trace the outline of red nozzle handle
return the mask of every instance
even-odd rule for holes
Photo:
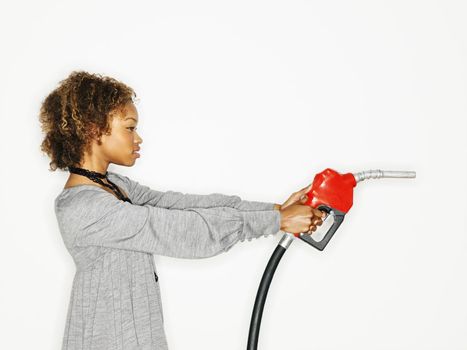
[[[305,204],[317,209],[321,204],[338,210],[342,212],[347,213],[352,206],[353,202],[353,189],[356,185],[356,181],[352,173],[341,174],[329,167],[320,173],[316,174],[313,181],[311,190],[307,193],[308,199]]]

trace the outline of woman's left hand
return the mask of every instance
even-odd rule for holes
[[[281,210],[293,204],[303,204],[307,201],[308,197],[308,196],[305,194],[311,190],[312,184],[310,184],[310,185],[298,191],[293,193],[281,206]]]

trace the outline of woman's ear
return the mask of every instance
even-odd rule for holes
[[[95,125],[91,125],[89,126],[90,134],[91,143],[93,142],[97,142],[98,145],[101,145],[101,139],[102,135],[98,135],[98,129]]]

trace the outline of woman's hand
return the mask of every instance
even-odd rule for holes
[[[315,209],[310,206],[306,205],[295,204],[291,204],[284,208],[280,209],[281,219],[281,226],[280,230],[290,233],[296,234],[303,233],[311,233],[317,230],[317,226],[322,225],[322,220],[326,214],[319,210]]]
[[[308,192],[311,190],[312,184],[310,184],[310,185],[298,191],[293,193],[280,207],[279,209],[284,209],[289,206],[295,204],[301,204],[305,203],[308,198],[306,194]]]

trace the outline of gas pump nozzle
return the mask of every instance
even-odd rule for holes
[[[327,168],[322,172],[315,175],[310,191],[306,193],[307,197],[306,205],[310,205],[314,208],[325,212],[326,216],[321,227],[330,222],[331,217],[333,220],[332,225],[327,231],[323,239],[319,240],[314,239],[319,230],[314,233],[313,238],[308,234],[304,233],[294,234],[286,232],[282,237],[278,245],[274,251],[267,265],[258,289],[251,319],[247,346],[247,350],[256,350],[258,341],[262,314],[269,287],[276,269],[284,253],[288,248],[294,239],[294,236],[299,238],[321,251],[326,247],[332,237],[343,221],[346,214],[352,206],[353,198],[353,189],[358,182],[372,178],[415,178],[417,173],[410,171],[392,171],[372,170],[355,173],[340,174],[334,170]]]
[[[353,196],[353,189],[357,183],[366,179],[375,178],[415,178],[416,173],[411,171],[392,171],[372,170],[355,173],[340,174],[332,169],[328,168],[322,172],[315,175],[310,191],[306,193],[307,197],[306,205],[310,205],[314,208],[325,212],[326,216],[320,228],[333,219],[332,225],[327,231],[323,239],[319,240],[314,239],[320,230],[314,231],[313,238],[308,234],[304,233],[294,234],[286,232],[282,237],[278,245],[274,251],[267,265],[258,289],[251,319],[247,346],[247,350],[256,350],[258,341],[262,314],[269,287],[276,269],[284,253],[297,236],[317,249],[322,251],[326,246],[343,221],[346,214],[352,206]]]
[[[393,171],[371,170],[355,173],[340,174],[332,169],[328,168],[323,171],[315,175],[311,190],[306,194],[308,198],[304,205],[309,205],[314,208],[325,212],[326,216],[321,226],[326,226],[328,220],[333,220],[332,226],[327,231],[322,239],[316,241],[310,234],[304,233],[294,234],[294,236],[299,238],[321,251],[325,248],[334,234],[342,223],[346,214],[352,206],[353,202],[353,189],[357,183],[367,179],[390,178],[416,178],[416,173],[412,171]]]

